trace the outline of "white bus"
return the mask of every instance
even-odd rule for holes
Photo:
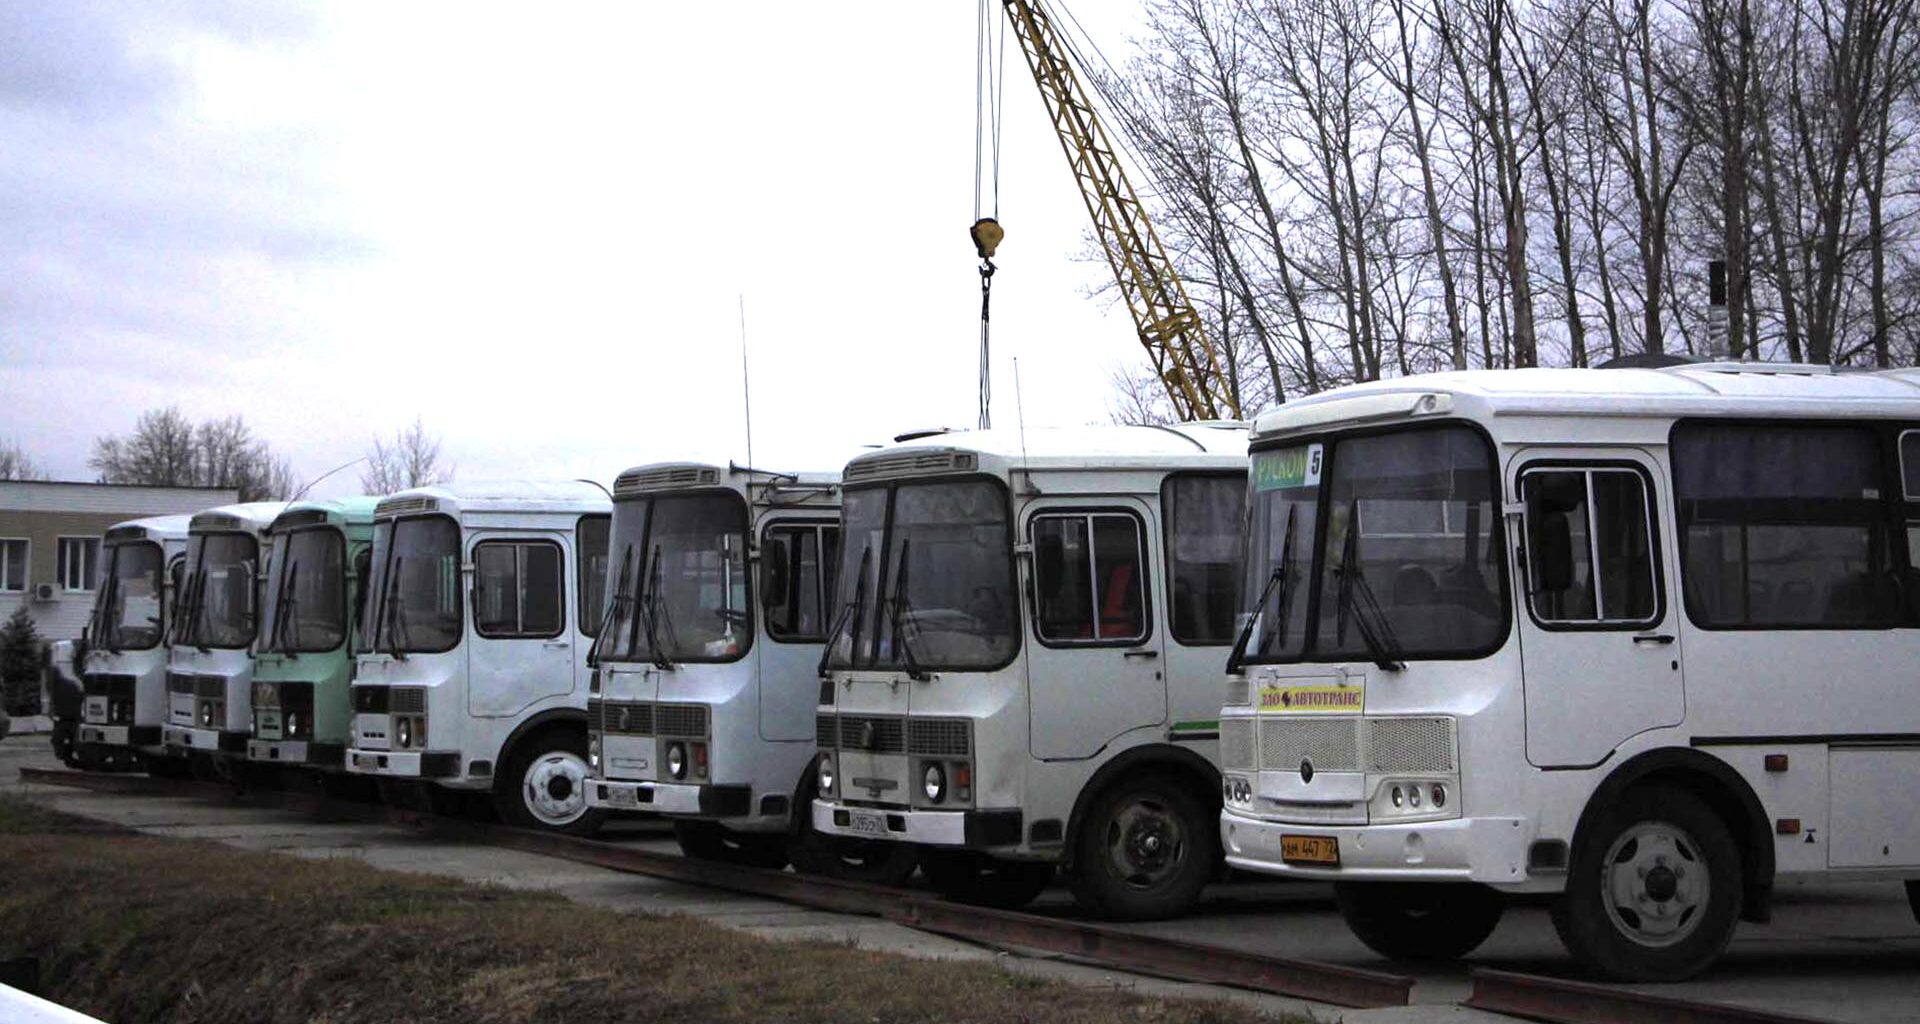
[[[1245,490],[1245,429],[1240,423],[956,433],[911,440],[853,460],[843,473],[842,545],[818,725],[820,755],[812,823],[821,833],[919,844],[922,870],[937,888],[957,898],[1010,905],[1027,903],[1064,866],[1080,903],[1106,917],[1144,919],[1183,913],[1218,869],[1219,776],[1215,765],[1220,676],[1232,635]]]
[[[838,540],[838,474],[771,473],[738,466],[662,463],[628,469],[615,481],[606,628],[595,645],[591,724],[589,804],[601,808],[652,811],[672,818],[680,845],[691,856],[771,866],[785,865],[797,851],[801,867],[814,866],[790,841],[811,839],[810,818],[819,662]],[[900,882],[914,869],[910,850],[888,843],[874,866],[897,865],[886,881]]]
[[[173,762],[157,763],[162,753],[162,728],[168,716],[166,639],[171,622],[172,602],[182,583],[190,516],[176,515],[133,520],[113,526],[103,535],[103,570],[91,619],[83,635],[79,667],[83,696],[75,763],[87,768],[144,762],[158,773],[166,775]]]
[[[256,633],[260,577],[264,574],[265,535],[273,520],[286,507],[280,502],[257,502],[216,507],[191,516],[189,538],[167,669],[168,717],[160,739],[168,757],[185,757],[199,774],[226,773],[230,760],[244,760],[251,727],[252,644]]]
[[[1506,893],[1555,893],[1553,923],[1578,959],[1615,978],[1668,981],[1700,972],[1724,949],[1739,919],[1764,921],[1777,878],[1892,879],[1920,877],[1920,698],[1914,668],[1920,653],[1920,372],[1853,373],[1766,364],[1706,364],[1667,369],[1493,371],[1406,377],[1300,399],[1260,416],[1253,434],[1245,629],[1222,714],[1223,841],[1233,866],[1335,883],[1342,912],[1360,939],[1387,956],[1448,958],[1471,952],[1497,924]]]
[[[601,610],[610,501],[592,482],[453,483],[398,492],[376,505],[371,572],[358,641],[347,771],[375,777],[392,798],[455,809],[460,794],[487,797],[504,820],[521,826],[585,833],[595,830],[604,815],[586,806],[588,652]]]

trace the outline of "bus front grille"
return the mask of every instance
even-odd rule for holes
[[[1453,719],[1444,716],[1346,717],[1269,716],[1259,719],[1257,764],[1264,771],[1297,771],[1303,762],[1311,762],[1316,771],[1365,772],[1376,774],[1450,774],[1456,770],[1456,742]],[[1222,763],[1226,768],[1239,765],[1232,755],[1239,753],[1228,733],[1235,720],[1222,721]],[[1255,760],[1250,752],[1244,755],[1244,764]]]

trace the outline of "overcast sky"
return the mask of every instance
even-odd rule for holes
[[[737,297],[744,295],[752,367],[755,461],[766,466],[836,467],[859,445],[924,425],[971,426],[976,416],[978,281],[966,230],[973,217],[975,3],[757,3],[588,5],[137,3],[61,0],[0,6],[0,440],[16,439],[60,479],[91,479],[86,460],[95,436],[129,431],[141,411],[174,403],[194,419],[240,413],[307,478],[363,453],[370,439],[422,417],[464,477],[595,477],[660,458],[744,459]],[[1013,356],[1019,356],[1029,426],[1107,419],[1115,368],[1144,363],[1124,309],[1088,292],[1107,278],[1104,263],[1087,262],[1086,215],[1017,49],[1008,49],[1000,214],[1008,232],[995,282],[995,422],[1014,424]],[[1141,29],[1134,5],[1100,0],[1076,12],[1111,58]],[[356,491],[357,467],[316,488],[317,495]]]

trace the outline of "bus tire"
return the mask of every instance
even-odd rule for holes
[[[1701,799],[1680,788],[1656,785],[1631,788],[1584,826],[1573,850],[1566,889],[1553,905],[1552,920],[1563,944],[1579,962],[1609,977],[1628,981],[1663,982],[1684,980],[1701,972],[1725,949],[1739,921],[1743,898],[1741,857],[1728,826]]]
[[[1498,891],[1473,883],[1339,882],[1334,887],[1337,906],[1351,931],[1370,949],[1390,959],[1413,961],[1451,961],[1466,955],[1480,946],[1496,927],[1504,911],[1504,899]]]
[[[784,869],[789,862],[785,835],[780,833],[745,833],[732,831],[716,822],[700,820],[677,820],[673,822],[675,837],[684,855],[690,858],[775,870]]]
[[[584,836],[598,832],[606,817],[606,811],[587,806],[587,736],[584,724],[557,724],[541,728],[518,741],[505,759],[506,771],[498,777],[493,791],[495,806],[503,822],[519,827]]]
[[[78,725],[70,719],[57,719],[50,735],[50,741],[55,756],[70,769],[77,766]]]
[[[1077,832],[1070,881],[1076,902],[1099,916],[1115,920],[1160,920],[1190,912],[1219,861],[1219,834],[1216,815],[1187,788],[1161,774],[1135,774],[1115,781],[1095,798]]]
[[[931,886],[943,897],[957,902],[1003,909],[1018,909],[1030,903],[1042,893],[1055,876],[1055,864],[1048,862],[1002,860],[973,851],[928,849],[921,852],[920,868]]]

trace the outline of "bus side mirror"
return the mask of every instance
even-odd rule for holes
[[[761,575],[761,605],[766,608],[779,607],[785,603],[789,581],[788,546],[781,542],[770,542],[763,545],[760,555]]]
[[[1058,588],[1062,579],[1065,558],[1063,542],[1058,535],[1046,534],[1037,538],[1035,545],[1035,590],[1051,596]]]
[[[1570,526],[1567,512],[1542,510],[1537,504],[1529,510],[1529,521],[1533,524],[1530,541],[1534,576],[1531,588],[1535,594],[1568,591],[1574,586],[1575,567]]]

